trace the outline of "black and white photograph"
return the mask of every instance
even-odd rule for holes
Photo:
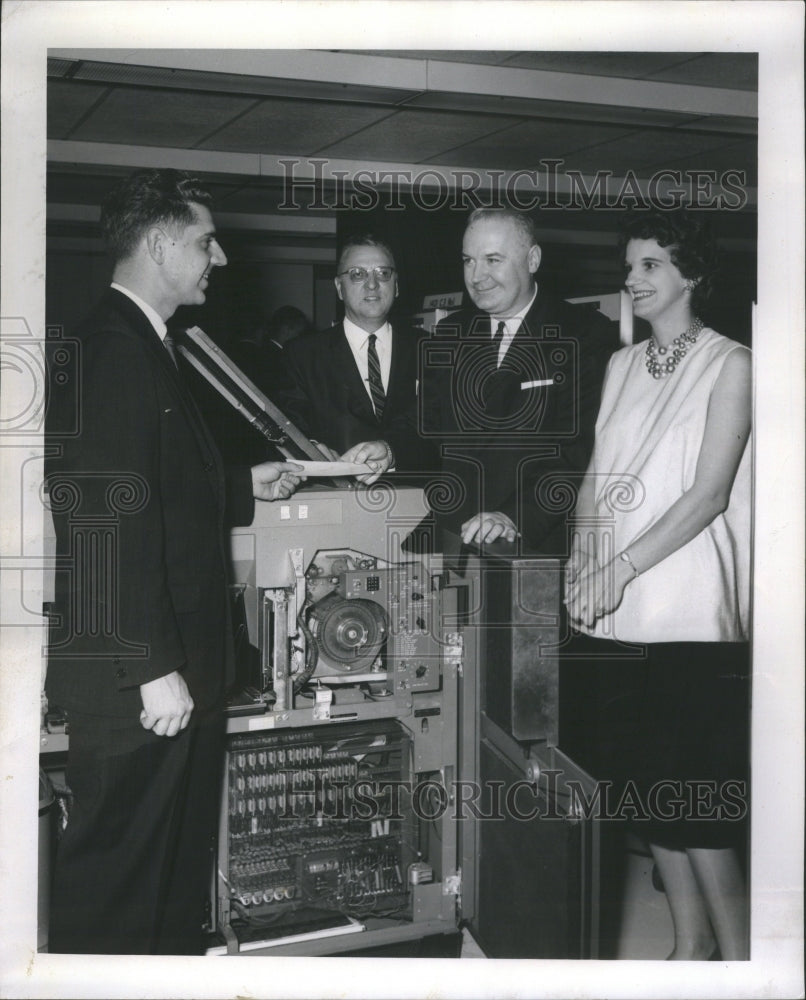
[[[799,3],[295,0],[64,2],[3,2],[2,287],[1,811],[2,997],[803,997],[803,435],[804,307],[803,8]]]

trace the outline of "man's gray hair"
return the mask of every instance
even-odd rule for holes
[[[465,233],[475,223],[493,219],[507,219],[513,222],[526,242],[527,248],[538,244],[538,237],[536,225],[532,217],[524,212],[520,212],[510,208],[486,208],[482,207],[474,210],[468,218],[465,229]]]

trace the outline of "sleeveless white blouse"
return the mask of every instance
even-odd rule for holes
[[[674,373],[662,379],[652,379],[645,366],[645,343],[623,348],[612,357],[604,384],[592,464],[595,500],[595,523],[580,527],[594,534],[601,564],[626,548],[662,516],[681,495],[693,485],[711,394],[729,352],[748,349],[706,327]],[[728,508],[692,540],[627,585],[620,607],[597,621],[589,633],[598,637],[637,642],[736,641],[749,638],[751,495],[751,444],[748,440],[734,483]]]

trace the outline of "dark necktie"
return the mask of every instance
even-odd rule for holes
[[[491,339],[485,378],[483,384],[482,397],[485,409],[488,414],[498,416],[502,415],[511,401],[511,379],[506,368],[497,366],[500,347],[506,328],[504,321],[499,321],[495,333]]]
[[[492,339],[493,357],[493,363],[497,369],[498,366],[498,357],[503,337],[506,331],[506,326],[504,320],[498,322],[498,325]]]
[[[163,343],[171,358],[175,366],[178,367],[176,348],[174,339],[170,333],[167,333],[163,339]]]
[[[382,419],[385,402],[385,394],[381,374],[380,364],[376,348],[376,334],[370,334],[368,341],[367,357],[370,394],[378,422]]]

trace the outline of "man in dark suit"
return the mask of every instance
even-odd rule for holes
[[[434,337],[424,343],[421,401],[425,431],[441,443],[442,470],[454,499],[442,501],[438,521],[469,543],[519,539],[522,553],[550,556],[566,556],[566,517],[573,503],[572,493],[589,460],[605,367],[617,340],[604,317],[557,300],[535,280],[542,256],[531,217],[508,209],[478,209],[470,215],[462,243],[465,285],[475,307],[452,314],[439,324]]]
[[[347,461],[369,462],[374,473],[359,478],[369,483],[393,465],[397,470],[410,471],[421,468],[426,450],[416,431],[418,332],[392,327],[387,319],[398,292],[394,255],[386,242],[369,233],[348,238],[340,253],[335,284],[345,310],[345,320],[326,331],[295,338],[286,345],[284,353],[287,387],[278,397],[278,406],[305,433]]]
[[[210,198],[194,177],[172,170],[148,170],[133,174],[114,189],[102,208],[102,226],[114,263],[113,285],[76,333],[72,366],[55,345],[48,413],[47,483],[57,539],[56,598],[51,632],[46,690],[49,702],[67,710],[70,744],[66,777],[72,796],[67,826],[59,845],[52,898],[49,950],[74,953],[201,953],[205,895],[209,884],[222,764],[223,702],[233,675],[225,523],[250,524],[256,496],[267,501],[290,495],[300,479],[298,466],[276,462],[226,472],[179,371],[165,323],[180,304],[202,304],[213,268],[226,265],[209,209]]]

